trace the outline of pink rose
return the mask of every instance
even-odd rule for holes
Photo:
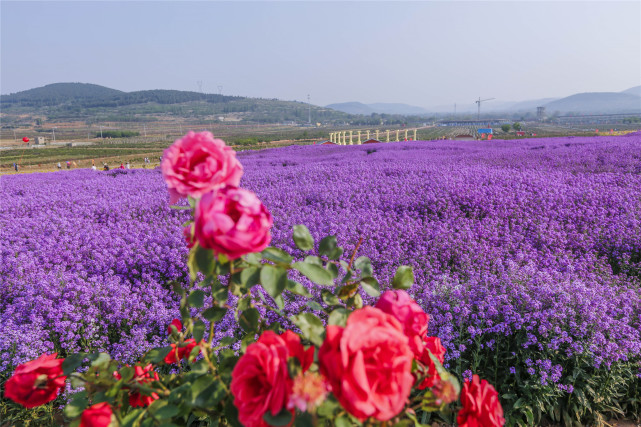
[[[249,253],[259,252],[266,248],[271,240],[270,229],[273,224],[272,216],[255,194],[248,190],[230,187],[226,187],[218,191],[206,193],[198,203],[195,212],[195,238],[202,247],[213,250],[219,254],[224,254],[232,260]]]
[[[373,417],[380,421],[389,420],[399,414],[407,402],[414,380],[411,370],[414,356],[402,326],[395,318],[376,308],[366,307],[354,311],[349,317],[345,328],[332,325],[328,326],[325,340],[319,351],[320,371],[327,379],[336,398],[349,413],[361,420]]]
[[[431,358],[430,353],[436,357],[441,364],[443,363],[446,350],[441,343],[440,338],[436,337],[429,337],[425,339],[425,346],[423,352],[419,360],[424,364],[427,369],[427,375],[420,384],[418,388],[421,390],[433,387],[440,378],[435,364]]]
[[[278,335],[272,331],[265,331],[256,342],[249,345],[245,354],[239,359],[232,372],[232,380],[230,388],[234,398],[234,404],[238,410],[240,422],[246,427],[268,427],[262,416],[269,411],[273,415],[278,414],[287,404],[292,391],[293,382],[289,375],[287,362],[289,357],[297,357],[303,350],[299,338],[298,348],[291,335]],[[293,350],[294,354],[289,352]]]
[[[410,297],[408,293],[402,290],[385,291],[378,301],[375,307],[396,318],[402,324],[404,333],[408,337],[410,346],[416,358],[420,358],[423,352],[423,340],[427,332],[429,317],[417,303]]]
[[[243,168],[237,159],[235,152],[220,139],[215,139],[210,132],[195,133],[191,131],[182,138],[177,140],[164,152],[161,167],[162,172],[170,193],[170,202],[175,203],[179,198],[189,196],[197,198],[210,191],[227,185],[238,186],[243,172]]]

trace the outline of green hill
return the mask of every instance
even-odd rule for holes
[[[0,103],[7,123],[20,116],[29,115],[49,121],[73,121],[77,120],[92,121],[147,121],[162,118],[178,118],[208,120],[231,114],[235,115],[234,120],[242,120],[246,122],[265,123],[293,122],[307,123],[310,105],[301,102],[219,95],[187,91],[169,90],[149,90],[130,92],[124,92],[97,85],[80,83],[58,83],[7,95],[0,95]],[[339,123],[350,119],[348,114],[327,108],[311,105],[313,122],[328,122]]]

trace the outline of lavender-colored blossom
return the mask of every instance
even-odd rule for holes
[[[448,350],[445,358],[453,360],[480,347],[500,346],[498,337],[522,337],[523,351],[567,355],[588,354],[596,367],[607,367],[619,360],[639,360],[641,350],[641,134],[626,137],[568,138],[481,142],[422,141],[366,146],[297,146],[238,154],[245,171],[240,185],[255,192],[272,213],[275,222],[272,243],[300,259],[306,254],[295,248],[291,237],[293,224],[306,224],[316,241],[333,233],[349,254],[363,238],[358,254],[370,257],[380,283],[388,284],[400,264],[412,265],[417,280],[410,292],[430,316],[430,335],[438,335]],[[112,172],[76,171],[1,177],[0,185],[0,302],[0,373],[45,351],[103,349],[120,359],[133,360],[149,347],[164,344],[167,324],[178,315],[178,302],[169,282],[177,281],[187,285],[186,248],[180,225],[187,219],[186,213],[169,209],[167,190],[158,171]],[[563,374],[552,366],[544,368],[548,381],[557,382]],[[305,302],[297,298],[285,308],[289,314],[305,309]],[[219,325],[218,333],[234,329],[231,313]]]

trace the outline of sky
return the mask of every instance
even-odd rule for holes
[[[6,94],[60,82],[93,83],[124,91],[167,89],[199,91],[232,95],[304,101],[319,105],[341,102],[398,102],[424,107],[472,104],[479,96],[505,102],[567,96],[582,92],[617,92],[641,84],[641,1],[547,1],[361,1],[343,2],[321,1],[260,2],[178,1],[47,1],[0,1],[0,93]]]

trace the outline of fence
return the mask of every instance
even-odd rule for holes
[[[359,145],[372,138],[382,142],[394,142],[401,141],[401,135],[403,135],[403,140],[417,140],[417,128],[411,129],[386,130],[384,131],[378,130],[373,131],[367,130],[354,130],[334,132],[329,134],[329,140],[334,143],[340,145]],[[382,141],[381,136],[386,140]]]

